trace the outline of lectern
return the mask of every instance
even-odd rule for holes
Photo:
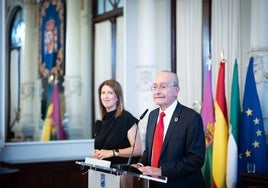
[[[119,168],[100,166],[95,164],[78,161],[75,162],[83,168],[87,167],[88,177],[88,188],[149,188],[149,181],[155,181],[163,183],[167,183],[167,177],[162,176],[158,177],[154,177],[140,174],[130,171],[121,169]]]

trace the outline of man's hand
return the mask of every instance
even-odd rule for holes
[[[155,176],[162,176],[162,173],[161,168],[157,168],[149,166],[144,166],[146,167],[138,167],[138,171],[139,169],[142,173],[142,174],[146,175]]]

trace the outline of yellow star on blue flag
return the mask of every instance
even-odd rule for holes
[[[264,130],[263,120],[261,108],[256,86],[253,69],[254,60],[251,56],[248,68],[247,73],[244,92],[243,105],[243,109],[244,109],[241,113],[241,118],[239,134],[239,174],[247,172],[247,163],[255,163],[255,173],[262,174],[268,174],[268,165],[266,140]]]

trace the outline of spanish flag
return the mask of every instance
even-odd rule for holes
[[[221,60],[218,74],[218,78],[216,94],[215,109],[215,115],[216,119],[215,123],[213,147],[212,167],[213,181],[213,187],[217,187],[219,188],[226,187],[226,172],[227,154],[228,132],[228,121],[227,108],[225,92],[225,62]]]

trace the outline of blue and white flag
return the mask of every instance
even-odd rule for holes
[[[261,108],[256,86],[253,69],[254,60],[251,56],[248,68],[247,73],[244,92],[243,105],[243,110],[242,108],[239,136],[239,174],[247,172],[247,163],[255,163],[255,173],[262,174],[268,174],[267,165],[267,153],[266,138],[264,130],[263,120]]]

